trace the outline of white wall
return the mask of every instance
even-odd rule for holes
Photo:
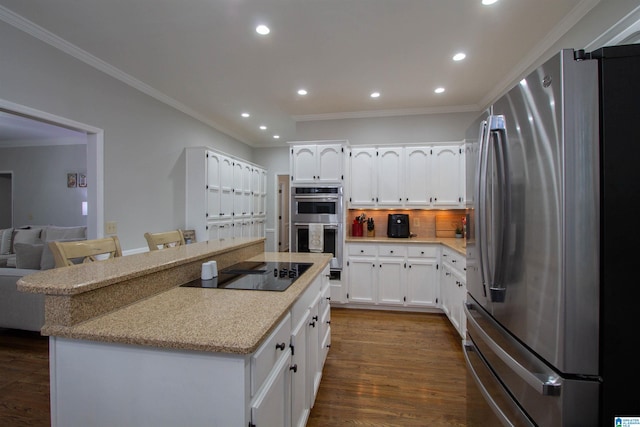
[[[184,227],[185,217],[185,167],[184,148],[188,146],[209,146],[248,160],[253,159],[250,147],[160,102],[5,23],[0,22],[0,99],[56,115],[104,130],[104,220],[117,222],[119,237],[124,250],[147,247],[142,233]]]
[[[344,119],[298,122],[296,126],[296,140],[348,140],[351,145],[369,145],[384,144],[430,142],[460,141],[464,139],[465,130],[479,113],[475,112],[466,112],[464,113],[455,113],[386,117]]]
[[[86,145],[60,145],[56,146],[0,148],[0,171],[13,171],[13,196],[14,200],[13,221],[13,226],[54,224],[60,226],[66,226],[87,225],[86,216],[82,216],[82,202],[87,200],[86,196],[87,188],[67,188],[67,173],[86,173],[86,163],[87,149]]]

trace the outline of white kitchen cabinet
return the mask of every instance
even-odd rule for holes
[[[377,175],[377,186],[376,205],[382,207],[402,206],[404,197],[404,181],[403,156],[404,152],[401,147],[381,147],[377,149],[377,171],[380,171]]]
[[[462,153],[462,149],[460,145],[433,146],[433,166],[430,184],[430,202],[433,207],[442,208],[448,207],[453,208],[458,208],[463,207],[464,185],[463,172],[464,174],[464,166]]]
[[[378,268],[378,276],[377,303],[387,305],[403,305],[405,300],[406,258],[406,247],[402,245],[392,245],[382,244],[378,246],[378,256],[377,260]]]
[[[351,148],[349,159],[350,163],[349,196],[349,203],[351,207],[372,207],[376,205],[377,177],[376,148]]]
[[[390,244],[385,243],[375,244],[347,243],[347,302],[374,305],[435,308],[439,307],[439,277],[437,273],[439,254],[439,245]]]
[[[266,169],[205,147],[188,147],[186,151],[186,218],[185,229],[195,229],[197,241],[203,241],[238,236],[264,236],[264,227],[251,227],[253,217],[265,218],[266,200]],[[257,200],[259,212],[254,214],[254,204]],[[254,197],[254,181],[257,186],[257,196]],[[261,231],[261,234],[252,234],[256,231]]]
[[[441,282],[442,308],[445,313],[463,339],[466,333],[466,317],[464,313],[463,306],[466,300],[466,258],[462,255],[448,248],[443,248],[442,257]]]
[[[408,207],[424,207],[429,205],[429,194],[428,184],[430,184],[430,179],[432,171],[431,158],[432,160],[431,147],[424,146],[418,147],[405,147],[405,175],[404,184],[405,182],[404,194],[405,198],[404,205]]]
[[[342,143],[329,143],[325,144],[310,144],[296,145],[292,146],[290,153],[290,162],[291,180],[293,184],[311,184],[334,183],[342,183],[344,179],[344,147]]]
[[[291,342],[291,347],[292,355],[291,366],[293,370],[292,376],[291,411],[292,426],[301,427],[306,424],[310,410],[308,391],[308,370],[307,361],[310,356],[307,351],[307,331],[311,316],[309,309],[306,309],[301,319],[292,331]]]
[[[403,154],[401,147],[388,147],[384,148],[353,148],[350,153],[350,174],[349,203],[351,207],[388,207],[397,206],[402,203],[403,171]]]
[[[412,245],[408,247],[406,287],[406,305],[420,307],[438,307],[439,303],[438,251],[440,249],[435,245]]]
[[[380,207],[389,208],[464,208],[464,161],[463,146],[459,144],[447,144],[445,145],[435,145],[396,147],[359,147],[351,149],[349,176],[349,207],[354,208]]]

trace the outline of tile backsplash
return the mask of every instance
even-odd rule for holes
[[[345,226],[346,230],[346,235],[351,236],[351,225],[356,217],[364,213],[367,218],[373,218],[375,226],[375,235],[378,237],[383,237],[387,235],[387,218],[390,213],[408,214],[410,223],[410,233],[422,237],[454,237],[456,227],[461,225],[465,213],[465,209],[453,210],[403,210],[391,209],[387,210],[371,209],[349,209],[347,213],[347,218]],[[364,225],[364,235],[367,236],[366,223]]]

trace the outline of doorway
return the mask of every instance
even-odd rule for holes
[[[277,175],[277,208],[278,250],[280,252],[289,252],[290,229],[289,212],[289,187],[290,175]]]
[[[10,228],[13,227],[13,172],[0,172],[0,229]]]
[[[87,237],[91,239],[102,237],[104,232],[103,192],[104,180],[103,154],[104,150],[104,131],[101,129],[28,107],[0,99],[0,114],[31,120],[36,124],[46,124],[84,134],[86,138],[87,153],[86,176],[87,186],[86,190],[87,204]]]

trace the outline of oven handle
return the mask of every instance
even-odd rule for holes
[[[324,225],[325,228],[338,229],[340,226],[340,224],[336,223],[318,223]],[[306,226],[308,227],[310,223],[294,223],[294,226]]]
[[[293,198],[296,199],[312,200],[325,201],[333,201],[341,199],[343,197],[340,195],[324,195],[320,196],[314,195],[294,195]]]

